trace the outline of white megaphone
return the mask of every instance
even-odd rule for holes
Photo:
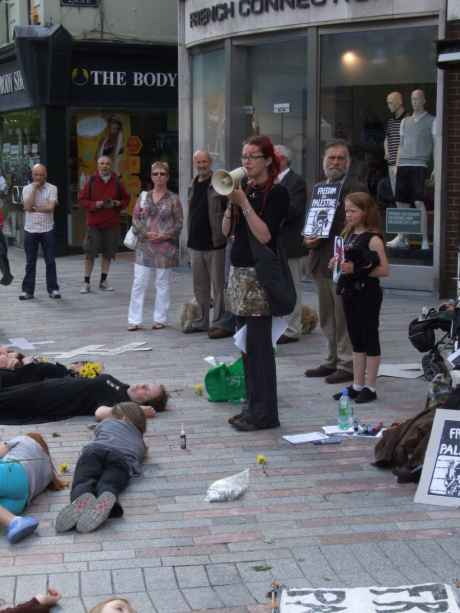
[[[239,167],[231,171],[219,170],[213,173],[211,184],[217,193],[223,196],[227,196],[240,186],[242,180],[247,177],[247,172],[243,167]]]

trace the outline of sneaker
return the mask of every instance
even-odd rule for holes
[[[14,544],[18,542],[34,532],[39,524],[38,520],[36,518],[28,516],[28,517],[17,516],[11,521],[6,530],[6,537],[9,543]]]
[[[57,290],[53,290],[53,291],[49,293],[49,297],[53,299],[61,299],[61,295],[59,291]]]
[[[100,290],[102,291],[113,292],[114,290],[114,288],[108,285],[106,280],[105,282],[100,282],[99,287]]]
[[[103,492],[96,500],[95,504],[87,508],[80,516],[77,523],[76,528],[79,533],[88,533],[95,530],[107,520],[117,500],[115,495],[110,492]]]
[[[81,288],[80,290],[80,294],[86,294],[90,293],[90,284],[88,283],[84,283]]]
[[[64,507],[59,513],[56,519],[55,526],[56,532],[59,533],[65,532],[74,528],[85,510],[92,507],[96,504],[96,497],[91,493],[84,493],[77,498],[71,503]]]
[[[397,249],[408,249],[409,247],[409,243],[406,237],[398,234],[396,237],[386,243],[386,246],[390,248]]]
[[[26,300],[30,300],[34,298],[34,296],[33,295],[26,292],[22,292],[19,296],[19,300],[23,301]]]
[[[355,398],[355,403],[360,404],[371,402],[375,400],[377,400],[377,396],[376,392],[372,391],[368,387],[364,387]]]
[[[353,400],[354,399],[358,396],[360,392],[355,390],[353,386],[352,385],[345,388],[347,389],[349,398]],[[343,390],[340,391],[333,395],[333,399],[335,400],[339,400],[342,396],[342,392]]]

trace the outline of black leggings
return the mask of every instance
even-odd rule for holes
[[[353,348],[353,352],[366,354],[371,357],[381,356],[381,352],[379,338],[379,317],[382,301],[382,291],[380,285],[379,280],[375,278],[368,278],[364,287],[359,291],[346,290],[343,295],[343,303],[348,332]]]

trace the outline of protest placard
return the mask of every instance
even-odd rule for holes
[[[460,613],[452,588],[444,584],[423,584],[419,585],[394,587],[338,588],[331,588],[283,589],[280,600],[280,613],[330,613],[334,612],[347,613],[399,613],[405,611],[411,611],[411,613],[432,612]]]
[[[414,500],[420,503],[456,507],[460,507],[460,413],[455,410],[438,409],[436,412],[424,461],[421,477]]]
[[[314,186],[312,197],[305,224],[303,234],[308,237],[327,238],[328,239],[339,201],[342,183],[319,183]]]

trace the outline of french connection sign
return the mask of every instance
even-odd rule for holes
[[[191,45],[223,37],[260,31],[275,30],[285,27],[297,27],[301,25],[310,25],[386,17],[391,18],[408,14],[419,15],[435,14],[439,12],[440,0],[366,0],[229,0],[222,2],[214,2],[207,0],[185,0],[185,44]]]

